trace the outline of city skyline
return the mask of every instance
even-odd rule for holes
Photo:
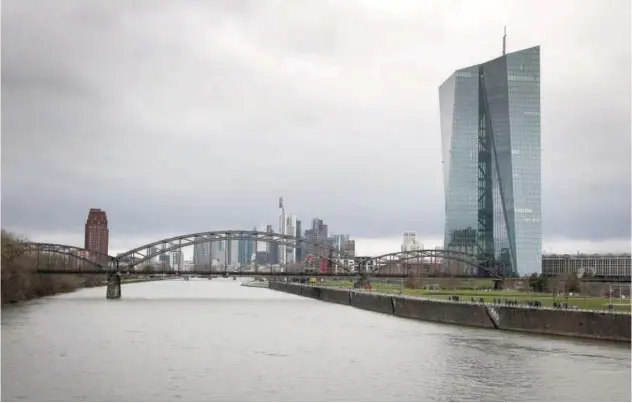
[[[557,242],[544,242],[543,254],[582,254],[605,253],[629,253],[629,243],[625,240],[613,245],[611,242],[601,243],[586,241],[568,241],[562,240]],[[397,236],[389,239],[376,239],[351,237],[355,244],[356,256],[372,256],[399,251],[405,242],[402,238],[407,234],[411,232],[409,228]],[[137,247],[174,236],[183,235],[195,232],[230,230],[258,231],[265,232],[268,226],[275,229],[273,224],[255,226],[251,228],[216,228],[204,230],[165,234],[159,238],[138,238],[121,243],[114,233],[109,240],[110,245],[114,239],[114,247],[109,249],[109,255],[114,256]],[[29,239],[35,242],[54,242],[69,245],[80,245],[77,240],[78,234],[62,235],[58,233],[45,235],[41,238]],[[419,238],[416,231],[412,231],[415,235],[416,241],[426,249],[433,249],[443,246],[443,239]],[[194,261],[194,246],[182,248],[184,260]],[[260,242],[258,246],[258,251],[266,251],[266,245]],[[312,228],[312,224],[302,228],[303,235]],[[333,237],[350,235],[339,233],[345,231],[334,231]],[[209,244],[199,244],[203,250]],[[311,220],[321,220],[318,216]],[[106,213],[104,209],[95,209]],[[221,246],[221,252],[226,246]],[[217,243],[213,244],[218,247]]]
[[[501,2],[466,3],[448,12],[440,2],[400,3],[385,10],[371,2],[343,5],[306,2],[299,6],[288,3],[284,18],[268,12],[265,2],[231,8],[175,3],[166,12],[141,3],[135,6],[77,2],[44,10],[30,1],[3,4],[3,137],[2,208],[3,228],[34,240],[81,244],[84,211],[94,206],[107,210],[112,251],[122,251],[169,236],[207,230],[262,228],[279,220],[271,207],[281,193],[304,225],[317,214],[340,233],[349,233],[362,251],[399,250],[402,230],[415,230],[424,246],[443,244],[443,201],[437,87],[452,71],[475,62],[492,59],[500,53],[503,26],[507,24],[507,52],[541,44],[543,72],[542,85],[542,198],[543,250],[572,253],[576,251],[630,252],[630,71],[629,4],[606,8],[596,1],[516,4]],[[599,28],[600,36],[586,31],[586,25]],[[94,23],[77,23],[86,18]]]

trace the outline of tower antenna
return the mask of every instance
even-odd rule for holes
[[[504,56],[506,53],[506,36],[507,38],[506,30],[506,26],[504,26],[504,32],[502,46],[502,55]]]

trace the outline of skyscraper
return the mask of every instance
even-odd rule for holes
[[[184,260],[182,251],[180,250],[176,250],[171,252],[171,260],[173,267],[173,269],[180,271],[183,269]]]
[[[345,242],[349,240],[350,239],[348,234],[335,234],[337,235],[332,235],[333,246],[339,251],[343,251],[344,249]]]
[[[211,242],[202,242],[200,243],[194,244],[193,255],[193,265],[211,265]],[[201,239],[196,237],[196,240]]]
[[[253,237],[248,236],[238,241],[238,263],[241,265],[247,264],[253,261],[255,252],[255,241]]]
[[[296,243],[294,239],[290,238],[285,241],[289,243],[293,246],[286,246],[285,250],[286,252],[286,263],[291,264],[296,262]],[[297,219],[295,215],[288,215],[286,218],[285,234],[295,238],[295,233],[296,229],[295,228]]]
[[[303,237],[302,228],[302,224],[301,220],[296,219],[296,233],[295,235],[298,240],[297,241],[297,245],[295,254],[295,258],[296,262],[302,262],[303,260],[303,244],[301,240]]]
[[[267,242],[266,246],[266,250],[268,259],[268,264],[279,264],[279,244],[272,242]],[[270,233],[270,234],[274,233],[272,225],[267,225],[266,229],[266,233]]]
[[[101,263],[107,263],[103,256],[108,254],[109,244],[109,233],[107,216],[105,211],[95,208],[90,208],[88,216],[85,225],[84,248],[91,252],[95,252],[93,258]]]
[[[534,47],[505,55],[503,45],[503,55],[491,61],[457,70],[439,88],[440,102],[445,203],[445,231],[444,248],[469,252],[477,255],[480,261],[498,260],[504,264],[506,272],[525,274],[541,271],[541,157],[540,134],[540,48]]]
[[[287,235],[286,230],[287,223],[286,219],[286,215],[283,203],[283,199],[281,196],[279,199],[279,207],[280,211],[279,218],[279,234],[283,235]],[[279,253],[279,264],[283,265],[286,263],[287,255],[287,245],[278,245]]]
[[[331,246],[330,240],[328,238],[328,226],[319,218],[317,217],[312,219],[312,228],[305,231],[305,243],[303,243],[303,252],[302,250],[303,257],[312,256],[321,256],[319,257],[327,256],[329,252],[329,246]]]
[[[412,231],[407,231],[403,233],[402,240],[401,251],[406,252],[418,250],[423,250],[423,245],[418,241],[416,232]]]
[[[215,264],[219,267],[224,267],[228,265],[228,261],[229,257],[228,257],[226,245],[227,241],[225,240],[213,240],[210,244],[210,254],[211,264]]]

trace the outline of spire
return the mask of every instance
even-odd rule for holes
[[[506,39],[507,35],[506,30],[506,25],[504,28],[504,32],[502,44],[502,55],[504,56],[506,53]]]

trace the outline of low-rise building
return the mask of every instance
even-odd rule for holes
[[[632,270],[632,256],[629,254],[578,254],[574,255],[566,254],[562,255],[554,254],[551,254],[542,256],[542,273],[546,275],[556,276],[574,273],[580,276],[611,277],[630,277]]]

